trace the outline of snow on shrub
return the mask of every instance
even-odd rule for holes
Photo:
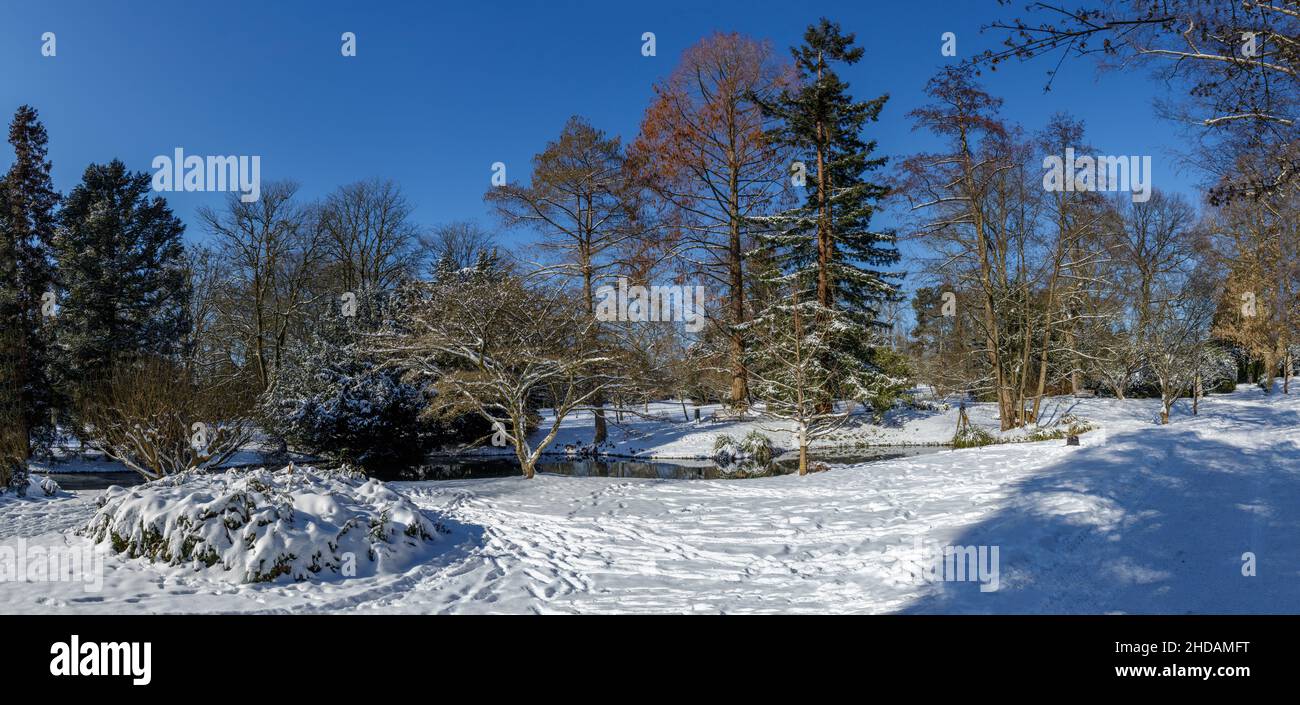
[[[770,438],[755,428],[738,440],[727,434],[718,434],[715,438],[713,449],[715,462],[725,465],[740,460],[750,460],[758,464],[765,464],[770,463],[777,453],[775,448]]]
[[[16,478],[9,486],[0,486],[0,497],[11,496],[23,498],[55,497],[61,489],[57,482],[49,478],[29,474],[24,478],[20,479]]]
[[[297,580],[331,576],[360,577],[401,571],[422,556],[448,530],[426,518],[414,504],[379,481],[353,474],[290,466],[279,471],[253,470],[216,474],[188,473],[129,488],[112,487],[100,496],[96,513],[80,533],[126,556],[170,565],[224,571],[244,583],[267,582],[283,578]]]
[[[769,463],[776,454],[771,439],[760,431],[755,429],[750,431],[742,438],[740,446],[743,454],[758,463],[763,464]]]
[[[955,434],[951,444],[954,449],[972,448],[995,444],[999,441],[995,435],[984,429],[971,424],[960,430]]]
[[[713,452],[713,456],[716,462],[720,464],[728,464],[734,461],[741,452],[739,445],[734,437],[728,434],[719,434],[714,438]]]

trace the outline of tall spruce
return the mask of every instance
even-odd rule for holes
[[[108,164],[93,164],[86,168],[80,184],[68,195],[61,213],[61,226],[54,243],[62,295],[58,323],[60,372],[74,388],[103,379],[116,364],[143,356],[171,357],[181,353],[190,328],[189,311],[190,287],[182,238],[184,226],[162,198],[151,197],[151,179],[148,173],[128,171],[122,162],[115,160]]]
[[[10,126],[8,140],[14,151],[14,161],[0,183],[0,330],[0,375],[3,379],[3,393],[9,398],[0,402],[12,409],[9,432],[22,462],[49,439],[52,430],[51,411],[55,401],[49,377],[53,332],[45,314],[54,312],[46,295],[54,292],[54,267],[49,253],[56,226],[56,208],[60,198],[51,180],[51,164],[47,158],[47,134],[34,108],[24,105],[17,110]]]
[[[771,275],[779,278],[788,295],[757,318],[787,319],[794,299],[804,314],[806,332],[826,339],[806,348],[819,351],[820,365],[825,368],[830,387],[819,391],[822,410],[828,412],[829,398],[879,398],[882,391],[895,385],[876,365],[873,342],[878,331],[881,305],[897,296],[897,275],[881,269],[899,261],[893,233],[871,229],[871,218],[888,188],[867,178],[886,163],[886,158],[872,156],[877,144],[861,137],[866,124],[877,120],[888,95],[857,103],[831,64],[852,65],[862,58],[863,49],[854,45],[854,34],[842,34],[839,25],[823,18],[805,31],[804,44],[792,50],[799,79],[794,88],[783,91],[776,100],[764,103],[764,109],[780,123],[770,136],[790,148],[806,174],[807,200],[801,205],[775,215],[753,219],[759,233],[760,248],[775,267]],[[763,331],[765,324],[757,320],[751,330]]]

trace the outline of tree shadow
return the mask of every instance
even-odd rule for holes
[[[999,589],[982,593],[978,582],[936,582],[902,613],[1300,613],[1300,446],[1295,442],[1300,414],[1263,404],[1227,404],[1205,423],[1147,427],[1111,434],[1099,445],[1072,449],[1067,458],[1018,483],[1005,507],[988,519],[964,530],[952,546],[999,546]],[[1247,552],[1255,555],[1255,577],[1242,575]]]

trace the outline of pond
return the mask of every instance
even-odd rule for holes
[[[797,453],[788,453],[765,465],[743,462],[723,466],[712,460],[666,459],[591,458],[546,457],[538,465],[538,472],[581,477],[604,477],[681,480],[735,480],[797,473],[798,467]],[[448,456],[432,458],[422,466],[373,474],[379,479],[386,481],[434,481],[460,479],[474,479],[517,476],[520,472],[517,461],[511,456]],[[869,448],[820,452],[812,454],[812,461],[833,464],[858,464],[933,453],[948,449],[941,446],[878,446]],[[115,484],[125,486],[141,484],[142,480],[136,473],[97,472],[93,473],[52,473],[48,474],[66,490],[86,490],[103,489]]]

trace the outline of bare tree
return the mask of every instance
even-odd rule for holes
[[[748,225],[754,217],[769,213],[782,195],[791,169],[789,153],[767,135],[772,122],[759,105],[789,81],[789,74],[775,61],[769,44],[735,33],[714,33],[688,49],[670,76],[655,87],[656,96],[643,120],[639,136],[630,151],[639,173],[656,195],[670,206],[669,227],[661,230],[686,268],[711,279],[726,293],[725,310],[716,321],[727,337],[731,387],[727,403],[740,410],[748,404],[747,373],[743,363],[746,341],[738,328],[749,316],[746,295],[745,253],[754,245]]]
[[[444,263],[456,270],[462,270],[474,267],[481,259],[497,252],[495,237],[492,233],[476,223],[469,221],[456,221],[435,227],[432,232],[419,238],[424,257],[430,268],[436,268]]]
[[[290,337],[291,329],[308,311],[317,298],[311,287],[318,276],[325,246],[318,222],[310,211],[294,201],[298,186],[291,182],[275,182],[264,186],[259,201],[245,203],[236,195],[230,195],[222,212],[202,207],[198,212],[214,239],[226,273],[225,281],[214,305],[220,310],[219,334],[228,336],[245,346],[241,356],[251,367],[252,382],[260,393],[273,383]]]
[[[1089,293],[1097,284],[1094,272],[1106,255],[1095,246],[1104,230],[1106,210],[1096,192],[1065,190],[1046,193],[1044,218],[1046,222],[1043,249],[1044,263],[1037,278],[1042,284],[1043,311],[1038,356],[1038,374],[1031,415],[1037,419],[1049,381],[1055,381],[1048,371],[1052,366],[1054,353],[1066,363],[1058,372],[1068,376],[1071,392],[1077,394],[1081,388],[1080,340],[1077,328],[1087,306]],[[1083,144],[1084,129],[1082,123],[1065,114],[1056,114],[1038,137],[1038,148],[1048,156],[1064,155],[1071,148],[1079,152],[1092,151]]]
[[[1186,86],[1187,98],[1168,112],[1183,123],[1197,126],[1208,142],[1197,164],[1214,170],[1219,165],[1220,184],[1212,195],[1223,199],[1241,195],[1253,197],[1278,190],[1300,191],[1300,26],[1300,8],[1294,0],[1104,0],[1068,6],[1043,2],[1031,3],[1029,18],[993,22],[989,27],[1008,32],[1004,49],[984,51],[972,64],[995,64],[1014,57],[1026,59],[1047,55],[1059,62],[1069,55],[1099,57],[1106,68],[1127,68],[1134,60],[1149,63],[1167,84]],[[1252,153],[1260,157],[1260,168],[1244,172],[1236,171],[1229,155]]]
[[[1035,201],[1042,192],[1034,190],[1027,168],[1028,148],[997,116],[1001,101],[984,92],[969,73],[955,68],[943,71],[928,82],[927,91],[935,102],[910,113],[919,129],[926,129],[946,139],[945,152],[915,155],[905,161],[902,189],[921,220],[913,229],[914,236],[928,242],[934,254],[932,266],[941,278],[954,281],[980,313],[970,319],[977,327],[982,346],[976,351],[987,359],[988,378],[972,386],[995,394],[1002,431],[1027,422],[1024,397],[1034,329],[1030,311],[1030,246],[1037,220]]]
[[[1195,386],[1199,379],[1215,306],[1214,285],[1212,281],[1190,277],[1179,277],[1148,313],[1141,344],[1144,363],[1158,382],[1161,398],[1160,424],[1168,424],[1173,405],[1179,397],[1197,394]]]
[[[491,188],[484,197],[508,227],[530,227],[542,236],[541,248],[555,258],[541,273],[558,274],[578,284],[582,304],[595,321],[597,288],[623,267],[619,256],[623,246],[641,232],[634,186],[630,184],[620,139],[610,137],[575,115],[565,125],[559,137],[533,158],[533,172],[529,186],[510,184]],[[603,394],[587,396],[595,408],[593,444],[605,442],[607,431]],[[594,324],[588,328],[591,335],[599,336],[602,327]]]
[[[492,424],[497,434],[513,447],[525,478],[532,478],[541,455],[555,438],[565,419],[575,410],[586,407],[621,380],[608,373],[615,358],[593,344],[592,329],[597,323],[568,290],[553,286],[528,286],[518,278],[497,276],[430,285],[412,301],[404,331],[391,333],[380,345],[385,354],[405,368],[434,378],[435,401],[428,412],[442,417],[474,412]],[[553,414],[541,440],[534,445],[528,439],[534,408],[548,404]]]
[[[328,196],[320,207],[319,224],[323,234],[323,245],[332,270],[333,281],[342,289],[337,293],[371,290],[389,290],[412,274],[415,266],[415,247],[418,241],[416,228],[410,220],[412,206],[396,183],[389,180],[372,179],[344,185]]]

